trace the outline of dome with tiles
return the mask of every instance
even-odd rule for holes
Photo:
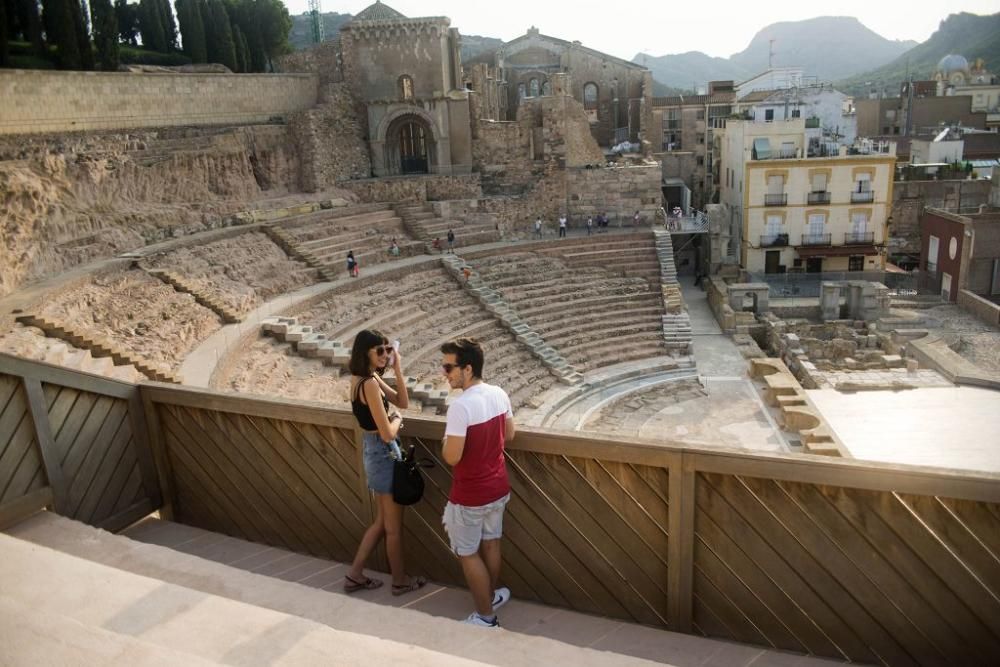
[[[352,21],[375,21],[405,19],[404,15],[379,1],[374,3],[357,14]]]

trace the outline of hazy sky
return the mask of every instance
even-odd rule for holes
[[[948,14],[964,11],[979,14],[1000,13],[1000,0],[952,0],[930,3],[907,0],[845,0],[827,5],[810,2],[757,2],[753,0],[635,0],[631,2],[542,0],[388,0],[387,4],[408,17],[447,16],[462,34],[496,37],[507,41],[523,34],[534,24],[542,33],[569,40],[579,39],[585,45],[628,60],[639,52],[660,55],[698,50],[713,56],[727,57],[744,49],[758,30],[773,23],[806,19],[821,15],[855,16],[867,27],[889,39],[925,41]],[[355,14],[372,3],[365,0],[322,0],[322,11]],[[293,15],[307,10],[307,0],[284,0]]]

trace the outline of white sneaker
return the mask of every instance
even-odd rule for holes
[[[494,591],[492,605],[494,611],[508,602],[511,598],[511,592],[509,588],[505,587],[499,587]]]
[[[469,624],[474,626],[490,628],[499,628],[499,622],[496,617],[490,622],[482,618],[477,612],[473,612],[464,622],[465,624]]]

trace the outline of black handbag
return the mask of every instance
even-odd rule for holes
[[[420,501],[424,493],[425,481],[420,471],[420,467],[430,467],[434,465],[432,461],[415,459],[415,445],[411,445],[402,458],[394,462],[392,488],[394,502],[400,505],[412,505]]]

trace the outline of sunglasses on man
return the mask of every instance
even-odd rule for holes
[[[445,374],[449,374],[454,369],[458,368],[462,368],[462,365],[456,364],[444,363],[441,367]]]

